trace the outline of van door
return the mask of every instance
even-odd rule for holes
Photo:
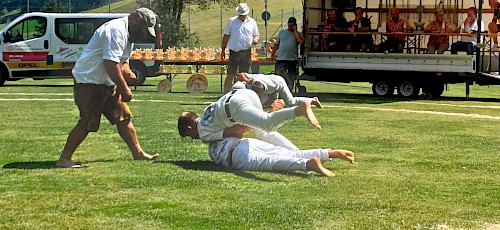
[[[2,51],[3,52],[2,59],[7,65],[11,73],[11,78],[17,78],[37,76],[42,76],[46,74],[45,72],[48,60],[49,44],[50,35],[48,32],[48,21],[46,17],[40,16],[32,16],[23,19],[6,30],[5,29]]]
[[[61,76],[72,76],[71,71],[77,60],[81,55],[88,42],[97,28],[106,22],[114,18],[111,17],[101,18],[95,18],[69,16],[65,18],[56,18],[54,21],[54,32],[51,39],[52,43],[49,55],[53,60],[53,66],[49,66],[50,70],[54,75]]]

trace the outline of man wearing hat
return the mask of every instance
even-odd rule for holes
[[[131,121],[132,114],[126,103],[132,99],[132,93],[126,81],[132,81],[136,78],[129,65],[129,59],[132,52],[133,43],[149,37],[156,37],[155,29],[156,19],[155,13],[146,8],[140,8],[133,11],[130,15],[109,21],[101,26],[96,30],[77,61],[72,71],[74,78],[74,99],[80,113],[80,119],[69,135],[61,155],[56,163],[56,167],[71,168],[80,168],[81,165],[72,161],[72,156],[77,148],[85,139],[90,132],[97,132],[100,125],[101,114],[105,116],[111,124],[116,125],[118,132],[129,148],[135,160],[155,160],[158,156],[145,153],[139,144],[135,128]]]
[[[298,74],[297,72],[298,56],[298,45],[303,44],[304,42],[304,38],[301,33],[297,29],[297,21],[295,17],[290,17],[288,20],[288,28],[284,30],[280,31],[272,49],[271,58],[276,61],[275,68],[275,73],[281,76],[285,79],[289,89],[292,90],[296,79]],[[276,54],[279,48],[278,56]]]
[[[250,9],[246,3],[240,3],[236,10],[237,16],[231,17],[228,21],[224,31],[224,35],[221,44],[221,59],[224,60],[226,59],[225,53],[226,47],[229,48],[229,61],[227,73],[227,76],[224,83],[224,92],[229,92],[233,83],[235,76],[237,72],[249,72],[251,64],[251,51],[252,45],[258,44],[259,38],[259,32],[257,24],[255,20],[247,15],[250,11]]]

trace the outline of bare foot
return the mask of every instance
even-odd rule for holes
[[[307,161],[306,165],[306,169],[310,171],[314,171],[324,176],[331,177],[335,176],[335,174],[329,170],[323,167],[319,158],[318,157],[314,157]]]
[[[313,99],[311,103],[311,104],[316,106],[318,108],[324,108],[319,100],[319,98],[315,97],[313,97]]]
[[[336,149],[338,150],[330,150],[329,153],[328,152],[330,158],[338,158],[347,161],[352,164],[354,164],[355,160],[355,157],[353,152],[348,150]]]
[[[70,160],[60,159],[56,162],[55,166],[59,168],[82,168],[81,164],[77,163],[74,162]]]
[[[295,109],[295,114],[298,116],[302,116],[307,118],[312,125],[319,130],[321,130],[321,126],[318,121],[313,112],[311,108],[311,101],[306,101],[302,103]]]
[[[157,154],[151,155],[144,152],[141,152],[139,155],[135,156],[134,155],[134,160],[146,160],[150,161],[154,160],[159,157],[159,154]]]

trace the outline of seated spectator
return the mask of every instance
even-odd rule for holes
[[[373,40],[372,35],[360,34],[355,34],[351,36],[348,36],[346,49],[350,52],[352,51],[359,52],[359,51],[366,52],[370,50],[373,44]],[[354,11],[355,16],[354,20],[348,23],[349,29],[352,32],[369,32],[371,29],[371,21],[368,17],[363,17],[363,10],[361,7],[357,7]]]
[[[435,13],[436,19],[428,24],[425,28],[425,32],[432,33],[452,33],[451,23],[444,19],[444,12],[442,9],[438,9]],[[427,44],[428,54],[435,54],[437,51],[437,54],[442,54],[448,49],[450,44],[448,35],[430,35],[429,40]]]
[[[493,15],[492,20],[488,25],[488,32],[492,34],[490,37],[492,38],[493,42],[493,49],[500,49],[500,47],[498,44],[498,39],[496,34],[499,32],[499,27],[500,25],[496,23],[500,17],[500,5],[498,1],[499,0],[489,0],[489,4],[491,8],[493,11]]]
[[[394,7],[395,8],[391,8],[390,13],[391,17],[385,22],[386,30],[387,33],[392,33],[394,34],[388,34],[386,41],[382,42],[376,49],[376,51],[383,52],[388,51],[394,53],[402,53],[404,49],[406,36],[405,32],[412,32],[416,29],[409,23],[409,21],[405,19],[400,17],[400,13],[398,9]]]
[[[475,7],[470,7],[467,12],[468,17],[464,21],[461,26],[456,28],[455,32],[468,33],[467,35],[462,35],[460,41],[455,42],[451,46],[451,53],[456,54],[460,51],[466,51],[469,56],[473,54],[477,44],[476,34],[472,33],[479,30],[479,26],[477,20],[477,11]],[[484,23],[482,20],[480,23],[480,28],[484,30]]]
[[[324,18],[324,22],[325,28],[329,28],[329,32],[338,32],[347,31],[347,20],[341,15],[337,15],[337,11],[331,9],[326,12],[326,18]],[[345,51],[346,43],[346,35],[338,34],[329,34],[322,42],[322,51]]]

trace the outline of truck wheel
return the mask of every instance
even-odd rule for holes
[[[394,93],[394,87],[389,84],[388,82],[382,81],[377,82],[373,83],[372,87],[372,91],[374,95],[379,96],[392,96]]]
[[[138,86],[143,85],[144,81],[145,82],[147,74],[147,70],[145,66],[142,62],[138,61],[131,61],[130,66],[133,72],[136,76],[136,80],[132,82],[129,82],[129,85],[132,86]]]
[[[398,86],[397,91],[398,95],[404,97],[416,97],[419,93],[421,88],[414,83],[409,81],[405,81],[407,82],[403,82]]]
[[[299,94],[305,94],[307,90],[305,86],[298,86],[298,90]]]
[[[431,91],[431,95],[432,93],[433,97],[440,97],[444,91],[444,84],[440,83],[436,83],[438,84],[433,85]]]

